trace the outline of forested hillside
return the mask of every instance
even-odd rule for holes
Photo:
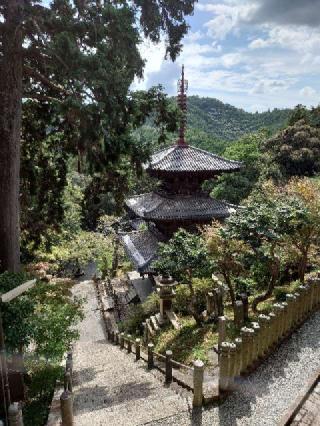
[[[291,109],[285,109],[282,110],[278,109],[261,113],[250,113],[243,110],[222,102],[214,98],[204,98],[196,96],[190,96],[188,99],[188,127],[194,129],[199,129],[211,134],[216,138],[222,140],[235,140],[247,133],[254,132],[264,127],[272,131],[277,130],[283,127],[288,119]]]

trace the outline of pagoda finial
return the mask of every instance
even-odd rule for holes
[[[187,116],[186,118],[187,110],[187,98],[188,82],[185,78],[184,71],[184,65],[182,65],[182,69],[181,78],[178,82],[178,98],[177,96],[178,104],[179,106],[181,111],[181,115],[179,133],[179,138],[177,142],[178,146],[187,146],[187,144],[185,139],[185,135]]]

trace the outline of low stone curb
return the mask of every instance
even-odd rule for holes
[[[312,393],[318,383],[320,379],[320,368],[310,379],[303,390],[298,396],[291,406],[288,409],[279,422],[278,426],[289,426],[294,420],[296,416],[304,404]]]

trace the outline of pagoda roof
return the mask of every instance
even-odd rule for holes
[[[149,172],[186,172],[207,173],[216,174],[220,172],[227,172],[236,171],[240,169],[242,165],[240,161],[229,160],[209,152],[186,144],[182,145],[176,144],[160,151],[152,155],[150,162],[146,164],[145,169]]]
[[[150,273],[155,272],[151,266],[152,261],[154,260],[157,254],[158,249],[158,245],[160,240],[157,235],[149,230],[144,230],[142,231],[136,231],[129,233],[121,235],[121,239],[126,252],[128,256],[135,266],[136,270],[141,273]]]
[[[219,200],[217,200],[203,194],[185,195],[175,195],[171,196],[153,192],[130,197],[126,202],[127,207],[137,216],[146,220],[157,220],[161,221],[172,220],[198,220],[223,219],[229,216],[237,207],[233,205]]]

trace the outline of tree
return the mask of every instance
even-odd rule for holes
[[[278,164],[283,175],[287,179],[293,176],[312,176],[320,171],[320,129],[311,125],[304,119],[296,122],[270,139],[265,142],[262,147],[263,151],[267,153],[270,157],[271,162]]]
[[[243,168],[238,172],[229,174],[225,174],[220,177],[215,184],[212,193],[215,198],[224,199],[235,204],[239,204],[243,199],[247,198],[258,181],[261,172],[263,168],[262,156],[260,148],[263,141],[267,138],[268,134],[267,130],[260,130],[262,131],[252,134],[246,135],[226,148],[223,154],[226,158],[243,162]]]
[[[250,246],[240,239],[234,237],[228,232],[228,228],[224,228],[219,222],[214,222],[204,230],[204,237],[207,246],[208,252],[211,257],[216,272],[222,275],[228,288],[233,309],[235,309],[236,297],[236,283],[239,278],[247,275],[244,259],[250,252]]]
[[[19,181],[21,114],[22,97],[51,106],[59,119],[53,131],[63,131],[66,142],[79,157],[80,166],[84,156],[96,173],[112,167],[122,155],[128,155],[138,168],[143,159],[130,134],[132,129],[142,124],[147,116],[158,106],[158,116],[164,117],[172,124],[173,116],[166,113],[165,100],[159,89],[130,96],[130,86],[135,77],[142,77],[144,64],[138,49],[142,33],[154,42],[158,42],[163,33],[166,44],[167,54],[174,60],[182,48],[181,40],[188,28],[184,16],[192,13],[195,0],[181,0],[177,2],[161,1],[148,2],[139,0],[129,1],[112,0],[107,2],[96,0],[81,1],[53,0],[48,7],[36,0],[2,0],[0,4],[0,92],[2,101],[0,108],[0,200],[1,211],[0,230],[0,260],[2,269],[17,270],[19,266]]]
[[[203,240],[201,235],[191,234],[180,228],[167,243],[160,243],[159,255],[157,260],[153,264],[154,268],[160,273],[165,275],[169,274],[182,285],[187,285],[190,291],[190,311],[197,323],[200,324],[202,321],[201,313],[197,311],[196,305],[197,301],[195,292],[193,287],[192,280],[194,277],[199,278],[204,278],[210,276],[211,268],[210,261],[208,261],[208,254]]]

